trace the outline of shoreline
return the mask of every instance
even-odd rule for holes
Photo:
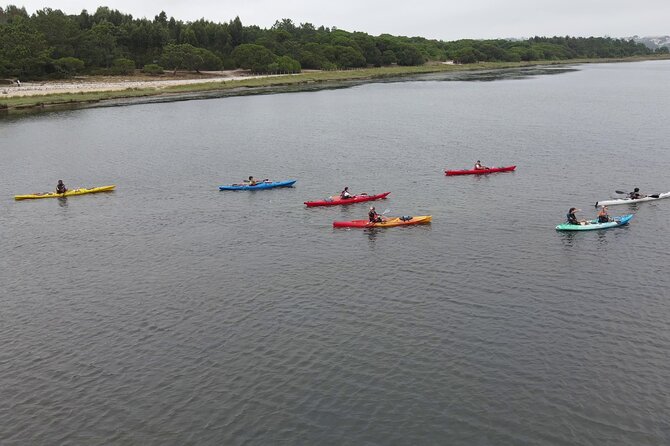
[[[24,82],[21,87],[0,85],[0,116],[56,110],[127,105],[143,103],[165,102],[256,94],[267,94],[298,91],[311,91],[332,88],[339,88],[387,79],[399,79],[421,74],[456,72],[470,72],[544,66],[573,65],[591,63],[610,63],[670,60],[670,56],[664,56],[615,59],[578,59],[555,61],[511,62],[494,62],[460,65],[436,63],[419,66],[402,67],[398,66],[337,71],[306,71],[297,74],[277,75],[255,75],[239,70],[220,72],[205,72],[198,75],[190,73],[177,78],[164,76],[158,77],[133,76],[127,77],[81,78],[63,81]]]

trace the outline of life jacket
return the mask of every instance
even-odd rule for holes
[[[574,225],[579,225],[579,223],[574,213],[568,213],[567,216],[567,222]]]

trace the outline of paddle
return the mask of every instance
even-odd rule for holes
[[[656,198],[660,198],[660,194],[653,194],[649,195],[646,195],[646,197]],[[620,194],[628,194],[627,192],[619,191],[620,190],[615,190],[615,193]]]
[[[244,179],[242,183],[235,183],[230,185],[233,186],[248,186],[252,187],[261,183],[271,182],[267,178],[263,180],[258,180],[255,185],[251,185],[249,181]]]

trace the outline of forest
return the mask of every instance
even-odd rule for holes
[[[238,17],[226,23],[217,23],[203,19],[191,22],[180,21],[161,12],[152,19],[140,18],[101,6],[92,14],[84,10],[76,15],[68,15],[57,9],[44,8],[31,15],[23,8],[11,5],[0,9],[0,78],[41,79],[60,79],[83,75],[128,75],[139,69],[146,74],[160,74],[166,71],[188,70],[198,72],[202,70],[243,69],[256,73],[295,73],[304,69],[329,70],[396,65],[421,65],[427,62],[451,60],[460,64],[499,61],[505,62],[559,60],[586,58],[620,58],[653,54],[652,50],[633,41],[606,37],[535,37],[525,40],[470,40],[444,41],[384,34],[375,37],[363,32],[350,32],[333,27],[316,26],[309,23],[296,24],[290,19],[279,20],[269,29],[243,24]]]

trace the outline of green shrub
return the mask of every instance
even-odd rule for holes
[[[142,72],[149,75],[157,75],[165,73],[163,67],[157,64],[147,64],[142,68]]]
[[[63,57],[53,61],[53,64],[56,70],[57,77],[72,77],[82,72],[84,68],[85,62],[77,58],[71,57]]]
[[[135,69],[135,62],[132,60],[124,58],[118,58],[114,60],[111,70],[112,74],[125,75],[132,74]]]

